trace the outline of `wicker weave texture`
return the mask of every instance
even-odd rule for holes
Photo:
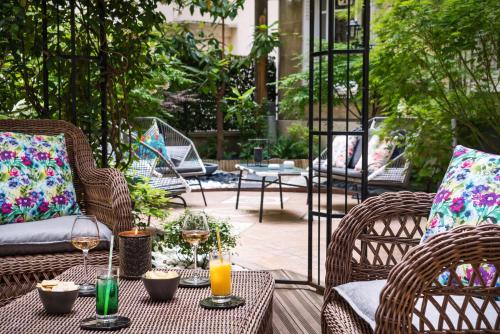
[[[127,184],[123,175],[115,169],[109,168],[97,168],[87,138],[81,130],[68,122],[53,120],[0,120],[0,131],[9,131],[33,134],[55,135],[63,133],[65,137],[69,160],[73,173],[73,179],[79,205],[84,213],[94,215],[111,229],[115,235],[132,227],[131,202]],[[20,256],[0,257],[0,305],[30,290],[41,279],[50,278],[75,265],[82,263],[81,253],[66,253],[62,254],[42,254],[34,256]],[[100,261],[100,256],[96,253],[91,261]]]
[[[389,279],[381,297],[381,304],[377,312],[377,333],[417,333],[438,331],[462,333],[479,332],[490,332],[499,330],[500,320],[493,324],[486,322],[481,315],[482,309],[488,304],[499,309],[493,298],[500,295],[500,289],[492,286],[462,287],[441,287],[435,278],[445,270],[454,271],[458,263],[471,263],[477,273],[479,263],[492,263],[500,269],[500,227],[492,225],[477,227],[464,227],[435,237],[422,245],[418,245],[425,227],[425,220],[432,204],[433,194],[404,192],[388,193],[370,199],[352,209],[341,222],[338,229],[332,234],[332,241],[328,248],[325,300],[322,312],[322,327],[324,333],[371,333],[371,329],[357,316],[331,287],[353,281],[383,279]],[[421,314],[429,303],[436,303],[436,296],[445,296],[445,305],[439,308],[441,319],[440,325],[433,327],[426,322]],[[479,311],[469,316],[479,319],[474,322],[461,310],[468,305],[475,307]],[[447,315],[450,310],[460,313],[460,321],[456,324],[451,323]],[[451,294],[465,297],[462,305],[455,305],[448,299]],[[424,299],[420,309],[415,309],[415,301],[419,297]],[[412,320],[416,316],[420,321],[420,328],[412,327]]]
[[[141,280],[132,281],[123,279],[119,281],[119,313],[132,319],[132,324],[128,329],[121,329],[120,333],[149,334],[225,334],[238,333],[247,334],[254,333],[265,334],[272,333],[272,302],[274,286],[274,281],[271,275],[265,272],[234,272],[232,276],[233,282],[233,294],[246,298],[246,305],[230,310],[206,310],[200,307],[198,303],[202,299],[210,296],[210,288],[196,289],[178,289],[174,300],[167,302],[152,302],[149,298]],[[37,291],[33,291],[0,309],[0,333],[4,334],[23,333],[49,334],[89,333],[79,329],[79,320],[95,315],[95,298],[78,298],[76,302],[72,313],[58,316],[46,314],[39,299]],[[59,279],[79,281],[83,271],[82,265],[70,269],[61,275]],[[192,271],[186,270],[179,273],[186,276],[192,275]],[[89,272],[95,275],[95,268],[91,266]],[[202,275],[209,275],[205,270]]]

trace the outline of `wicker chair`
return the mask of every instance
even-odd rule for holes
[[[120,172],[111,168],[96,168],[91,149],[86,137],[82,131],[73,125],[64,121],[48,120],[0,120],[0,131],[10,131],[37,134],[54,135],[64,133],[69,159],[73,172],[73,178],[77,199],[81,210],[86,214],[94,215],[111,229],[115,235],[132,227],[131,201],[126,180]],[[37,282],[54,277],[72,266],[82,264],[82,252],[74,252],[0,257],[0,306],[33,289]],[[91,251],[89,258],[89,264],[106,264],[108,251]]]
[[[478,319],[482,320],[481,313],[488,302],[500,314],[498,306],[494,300],[500,296],[500,287],[475,286],[463,287],[441,286],[435,278],[445,270],[453,271],[459,263],[470,263],[477,270],[479,263],[492,263],[500,269],[500,226],[488,224],[477,227],[465,226],[437,235],[422,245],[418,245],[425,228],[425,221],[424,217],[428,216],[434,195],[423,193],[399,192],[385,194],[369,199],[352,209],[340,223],[339,228],[334,232],[328,249],[326,265],[326,286],[324,304],[321,312],[323,333],[372,333],[370,326],[356,314],[332,287],[350,282],[383,279],[387,279],[387,283],[382,291],[376,315],[376,333],[399,333],[446,332],[461,333],[498,332],[500,328],[500,316],[495,323],[481,324],[469,318],[462,308],[467,304],[476,308]],[[432,330],[424,331],[422,326],[429,325],[425,318],[425,307],[432,304],[437,305],[441,322]],[[460,322],[451,324],[446,312],[451,309],[459,314]],[[458,305],[448,298],[453,295],[464,297],[462,305]],[[444,304],[436,303],[435,296],[444,296]],[[415,328],[413,320],[418,319],[420,328]]]

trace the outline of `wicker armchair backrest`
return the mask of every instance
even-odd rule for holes
[[[426,221],[433,195],[429,194],[405,192],[385,193],[381,196],[369,198],[361,204],[353,208],[342,220],[337,230],[333,233],[326,260],[326,276],[325,280],[327,291],[333,286],[355,281],[386,279],[390,271],[414,246],[418,245],[425,230]]]
[[[0,131],[8,131],[25,133],[30,134],[54,135],[61,134],[65,134],[66,146],[69,160],[73,174],[73,181],[78,202],[81,208],[85,211],[85,203],[83,199],[84,193],[84,188],[79,175],[79,171],[86,168],[91,168],[95,167],[95,163],[90,146],[87,139],[82,130],[70,123],[64,121],[54,120],[44,120],[0,120]]]

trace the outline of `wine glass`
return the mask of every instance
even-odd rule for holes
[[[197,266],[197,251],[199,244],[207,241],[210,233],[206,213],[201,210],[186,211],[182,227],[182,236],[187,243],[191,244],[193,250],[194,264],[194,273],[192,277],[182,279],[181,284],[185,286],[208,286],[210,281],[206,278],[201,278],[198,273]]]
[[[88,282],[87,261],[89,250],[97,247],[100,241],[99,230],[97,220],[95,216],[87,215],[88,216],[81,215],[83,216],[77,216],[73,224],[71,235],[71,242],[75,248],[82,250],[84,259],[84,283],[80,285],[79,292],[81,296],[90,296],[95,295],[95,285]]]

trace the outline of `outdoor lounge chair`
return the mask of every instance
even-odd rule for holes
[[[174,128],[162,120],[156,117],[140,117],[135,119],[135,122],[141,131],[146,131],[156,124],[163,139],[168,157],[164,155],[160,149],[156,152],[162,156],[162,160],[169,161],[177,173],[185,179],[194,178],[198,182],[205,205],[207,205],[203,187],[199,177],[207,174],[205,165],[201,159],[194,144],[190,139]],[[163,167],[170,168],[161,164],[155,168],[160,173],[164,174]]]
[[[164,158],[164,156],[157,150],[142,141],[138,143],[140,155],[149,155],[153,159],[146,159],[139,157],[132,164],[132,172],[137,176],[143,177],[147,179],[152,187],[155,188],[165,190],[168,192],[168,197],[176,198],[181,200],[184,207],[187,207],[186,201],[181,195],[191,190],[189,185],[186,181],[176,170],[170,160]]]
[[[120,231],[132,229],[131,200],[126,180],[118,170],[110,168],[97,168],[87,138],[81,130],[73,125],[64,121],[48,120],[0,120],[0,131],[20,132],[30,134],[58,135],[62,133],[65,137],[67,151],[73,174],[73,179],[77,200],[81,210],[88,215],[95,215],[99,221],[107,226],[116,237]],[[82,253],[78,250],[62,252],[35,253],[19,255],[27,252],[23,245],[19,247],[24,247],[15,255],[0,255],[0,306],[33,289],[37,283],[45,279],[51,279],[71,267],[83,264]],[[89,256],[89,264],[108,264],[108,250],[92,250]],[[36,222],[0,225],[0,233],[4,239],[7,233],[2,233],[2,228],[15,227],[32,228]],[[43,233],[46,235],[51,231],[47,230]]]
[[[405,157],[404,149],[396,148],[393,153],[389,161],[384,165],[368,175],[368,187],[370,196],[377,195],[385,191],[403,190],[408,187],[410,176],[410,162]],[[332,167],[332,180],[333,186],[341,189],[345,189],[345,182],[347,178],[347,186],[351,193],[355,194],[359,200],[361,180],[361,172],[354,169],[355,165],[361,157],[362,140],[358,140],[355,148],[353,157],[348,163],[347,168]],[[327,156],[326,148],[313,163],[314,174],[313,183],[317,186],[324,186],[327,175],[327,168],[326,164]],[[368,125],[369,131],[368,136],[370,137],[381,125],[386,117],[375,117],[370,119]]]
[[[374,333],[367,320],[362,318],[338,292],[338,286],[351,282],[359,282],[363,284],[379,284],[382,292],[374,297],[376,312],[374,316],[376,333],[498,333],[500,329],[500,303],[494,300],[500,297],[500,287],[486,286],[482,279],[471,279],[475,283],[472,287],[460,284],[443,286],[437,280],[438,275],[448,270],[455,272],[457,265],[464,263],[471,264],[475,271],[479,272],[479,265],[488,263],[500,268],[500,225],[484,224],[477,227],[462,226],[432,237],[426,243],[419,245],[434,196],[426,193],[396,192],[373,197],[356,206],[342,219],[338,228],[333,234],[327,251],[324,306],[321,313],[323,333]],[[498,278],[498,269],[492,281],[496,282]],[[358,291],[367,294],[371,291]]]

